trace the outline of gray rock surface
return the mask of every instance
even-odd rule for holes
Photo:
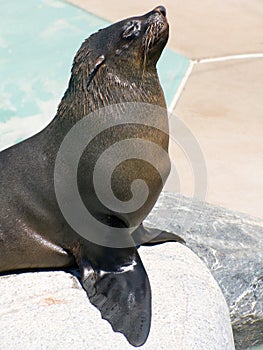
[[[249,346],[263,343],[263,225],[263,220],[248,216],[244,214],[234,212],[223,208],[217,207],[174,194],[163,193],[145,224],[175,232],[183,237],[186,241],[188,246],[205,262],[220,286],[226,299],[230,312],[236,347],[237,349],[245,349]]]
[[[36,272],[8,275],[0,277],[0,349],[9,350],[24,350],[53,349],[60,350],[83,349],[103,350],[118,349],[124,350],[133,349],[121,334],[113,332],[108,322],[102,320],[99,311],[91,305],[77,278],[68,273],[57,271],[52,272]],[[140,254],[150,279],[152,290],[152,325],[150,335],[146,343],[141,349],[145,350],[208,350],[212,349],[221,350],[234,350],[234,345],[228,308],[220,288],[203,262],[188,248],[177,243],[169,243],[161,246],[140,248]]]

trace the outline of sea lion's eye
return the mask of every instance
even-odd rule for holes
[[[129,38],[138,36],[140,33],[141,27],[141,23],[138,21],[134,20],[129,22],[125,25],[124,30],[122,34],[122,37],[125,38]]]

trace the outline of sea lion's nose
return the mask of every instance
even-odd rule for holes
[[[166,17],[166,10],[164,6],[158,6],[154,9],[154,11],[158,12],[165,17]]]

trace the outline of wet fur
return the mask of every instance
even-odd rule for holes
[[[61,143],[67,133],[81,118],[94,111],[105,106],[122,102],[144,102],[157,105],[165,108],[164,95],[157,76],[156,64],[168,38],[168,26],[160,11],[154,10],[142,16],[124,20],[98,32],[84,42],[75,57],[68,88],[59,106],[55,118],[45,129],[36,135],[2,152],[0,156],[1,191],[0,262],[0,272],[22,269],[43,268],[59,268],[77,263],[80,269],[82,285],[91,301],[101,312],[103,318],[107,319],[115,330],[123,333],[132,345],[140,347],[146,340],[150,329],[151,315],[151,292],[148,278],[135,246],[123,249],[103,247],[90,242],[81,237],[71,228],[63,216],[58,206],[54,189],[54,166],[57,153]],[[123,221],[105,210],[94,197],[87,175],[92,173],[92,164],[107,145],[106,139],[113,143],[122,135],[126,137],[137,135],[150,139],[168,151],[168,135],[153,130],[141,129],[131,126],[118,129],[113,133],[97,137],[84,154],[80,163],[80,174],[79,189],[85,203],[97,216],[104,211],[104,216],[110,220],[109,224],[125,225]],[[149,183],[151,194],[149,204],[141,211],[134,214],[132,219],[139,225],[148,214],[155,202],[162,188],[158,175],[152,168],[144,166],[142,174],[140,163],[135,161],[121,166],[113,181],[113,186],[124,201],[130,195],[121,190],[141,174]],[[134,233],[135,243],[145,236],[151,245],[170,241],[182,241],[179,237],[163,231],[157,238],[155,232],[140,225]],[[123,178],[129,182],[124,185],[119,179]],[[168,122],[165,115],[164,124]]]

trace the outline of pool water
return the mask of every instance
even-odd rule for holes
[[[0,75],[1,79],[0,90],[0,149],[6,148],[36,133],[45,127],[54,116],[59,102],[64,93],[68,83],[73,58],[84,39],[97,30],[110,24],[110,23],[100,18],[60,0],[25,0],[21,1],[11,0],[0,0],[1,11],[0,18]],[[189,65],[189,59],[166,48],[158,64],[159,74],[166,98],[168,107]]]

